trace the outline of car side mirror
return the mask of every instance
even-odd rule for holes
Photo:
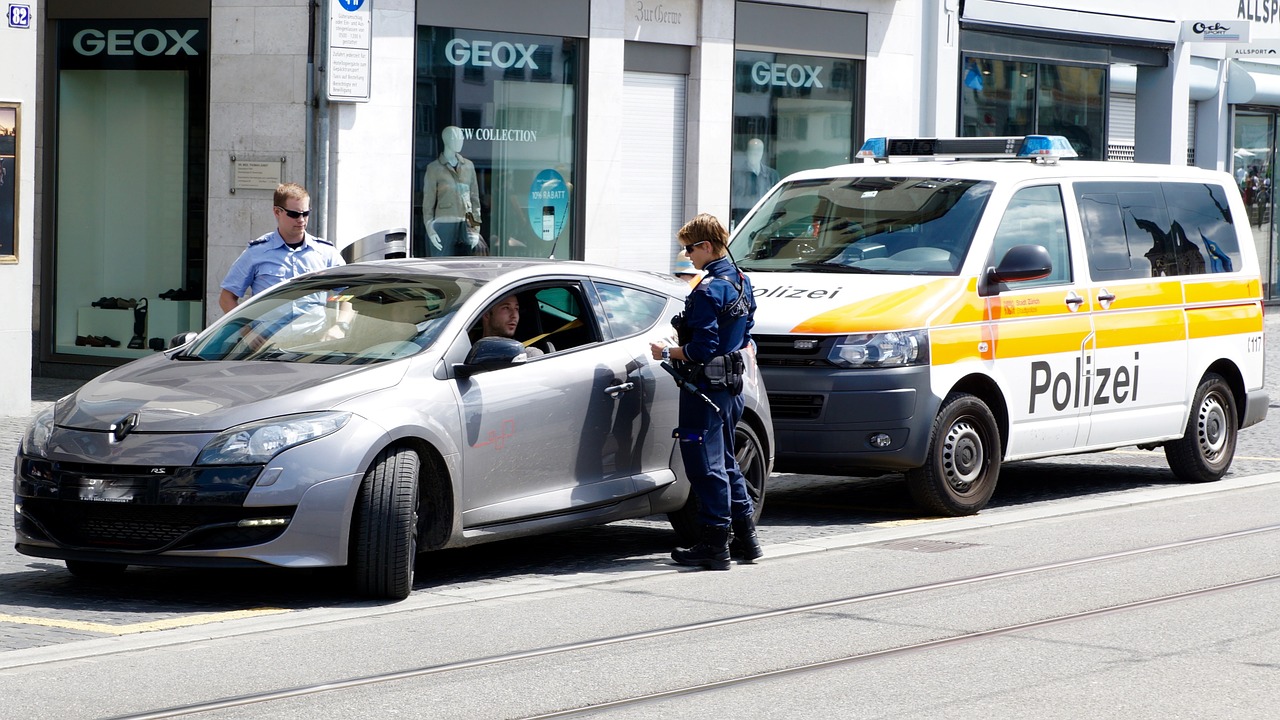
[[[463,362],[454,366],[455,374],[463,378],[482,372],[486,372],[507,367],[513,364],[525,362],[528,358],[527,350],[523,344],[514,339],[502,337],[482,337],[474,343]]]
[[[197,333],[193,332],[184,332],[173,336],[169,341],[168,348],[170,349],[174,349],[190,343],[197,337]]]
[[[1009,249],[996,267],[987,269],[985,280],[988,286],[1002,283],[1041,279],[1049,276],[1052,271],[1052,261],[1047,249],[1039,245],[1016,245]]]

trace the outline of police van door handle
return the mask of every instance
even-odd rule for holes
[[[1107,309],[1110,307],[1111,303],[1115,301],[1116,297],[1115,295],[1111,293],[1104,287],[1100,289],[1098,296],[1098,300],[1103,309]]]
[[[604,389],[605,393],[615,398],[620,393],[629,391],[634,389],[636,383],[629,381],[616,385],[610,386]]]
[[[1080,306],[1085,300],[1073,290],[1068,293],[1065,299],[1065,303],[1069,306],[1070,311],[1074,312],[1078,310]]]

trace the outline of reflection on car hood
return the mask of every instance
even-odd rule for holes
[[[850,275],[819,273],[748,272],[758,307],[755,314],[754,334],[829,334],[874,332],[925,327],[933,315],[945,307],[957,305],[976,295],[973,291],[965,293],[966,279],[955,277],[884,275]],[[976,321],[982,317],[980,307],[969,311],[977,314]]]
[[[104,431],[131,413],[139,414],[135,432],[214,432],[257,419],[330,408],[347,399],[399,383],[410,363],[398,362],[359,367],[265,362],[177,362],[157,355],[115,369],[82,386],[67,402],[59,403],[55,420],[59,426]]]

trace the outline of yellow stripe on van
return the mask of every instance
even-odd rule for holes
[[[977,289],[978,283],[977,278],[970,278],[961,292],[946,305],[942,306],[930,321],[930,326],[972,323],[980,322],[986,319],[987,299],[979,296]]]
[[[1170,342],[1180,342],[1186,339],[1184,312],[1181,307],[1129,312],[1115,310],[1116,304],[1110,310],[1096,312],[1094,316],[1096,343],[1099,348],[1108,348]]]
[[[930,332],[930,345],[931,365],[945,365],[966,361],[991,359],[991,344],[988,340],[986,345],[987,351],[983,352],[983,341],[987,339],[987,327],[979,324],[943,327]]]
[[[1189,336],[1193,339],[1207,338],[1250,333],[1261,333],[1263,329],[1263,313],[1258,304],[1248,304],[1222,307],[1190,309],[1186,311]]]
[[[1025,321],[1003,322],[996,326],[994,355],[999,359],[1040,356],[1057,353],[1079,352],[1084,342],[1091,332],[1091,323],[1088,315],[1076,314],[1053,317],[1033,317]]]
[[[1193,305],[1198,304],[1238,300],[1257,300],[1261,298],[1260,280],[1256,278],[1246,279],[1233,278],[1220,280],[1200,281],[1185,280],[1186,302]]]
[[[1123,285],[1108,288],[1116,298],[1110,305],[1109,311],[1166,306],[1181,306],[1183,302],[1182,282],[1180,278],[1156,279],[1145,282],[1127,282]],[[1106,287],[1106,283],[1100,283],[1090,290],[1090,295],[1096,299],[1102,287]]]
[[[832,334],[854,332],[880,332],[924,327],[930,317],[941,304],[960,292],[963,286],[962,279],[947,277],[902,290],[871,297],[815,315],[794,327],[790,332],[800,334]]]

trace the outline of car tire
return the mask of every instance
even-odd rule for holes
[[[1225,380],[1217,374],[1208,373],[1198,386],[1183,438],[1165,443],[1164,448],[1167,462],[1176,477],[1185,482],[1209,482],[1219,480],[1226,474],[1233,460],[1238,434],[1238,420],[1234,396]]]
[[[753,519],[758,522],[762,512],[765,499],[766,487],[769,471],[766,454],[758,435],[746,421],[740,421],[735,429],[735,455],[740,469],[746,481],[748,492],[752,499],[754,508]],[[668,519],[677,534],[680,544],[687,546],[696,543],[699,538],[698,502],[695,494],[691,491],[685,504],[680,510],[668,514]]]
[[[397,600],[406,598],[412,590],[417,544],[419,455],[408,448],[390,448],[382,451],[363,478],[353,512],[350,549],[350,562],[355,591],[361,596]]]
[[[109,563],[67,559],[65,563],[68,571],[76,578],[87,580],[106,580],[118,577],[127,569],[127,565],[120,563]]]
[[[944,401],[932,425],[927,460],[923,467],[910,470],[906,473],[907,484],[914,501],[923,509],[940,516],[962,516],[975,514],[987,504],[995,489],[1001,465],[1002,447],[997,423],[988,406],[978,397],[964,393],[952,393]]]

